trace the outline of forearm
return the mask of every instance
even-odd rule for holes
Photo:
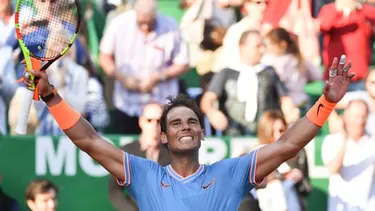
[[[86,152],[87,152],[89,148],[92,141],[90,140],[94,140],[98,138],[99,136],[91,125],[82,117],[70,128],[63,131],[77,147]],[[57,95],[47,102],[46,103],[49,108],[53,107],[57,105],[63,100],[58,93]],[[68,116],[66,116],[66,118],[71,118]]]
[[[332,175],[337,174],[340,170],[342,166],[344,157],[346,150],[346,145],[345,143],[341,145],[339,150],[335,157],[329,162],[327,164],[327,168],[330,174]]]
[[[184,73],[188,71],[188,65],[173,64],[167,68],[163,70],[162,69],[162,74],[164,74],[165,80],[166,80],[178,77]]]
[[[306,117],[303,117],[303,118],[299,120],[290,128],[282,135],[279,141],[284,145],[284,149],[282,153],[283,157],[285,161],[290,159],[291,158],[292,158],[310,142],[318,133],[321,128],[322,127],[318,126],[312,122]]]

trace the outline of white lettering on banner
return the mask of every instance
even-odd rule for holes
[[[206,138],[205,141],[201,141],[201,147],[199,151],[199,159],[200,163],[208,164],[212,164],[216,162],[225,158],[227,154],[227,146],[225,142],[222,139],[218,138]]]
[[[60,138],[56,148],[54,147],[54,143],[52,137],[44,136],[38,136],[36,139],[36,175],[39,176],[47,175],[49,173],[53,176],[59,176],[63,174],[66,176],[75,176],[77,173],[77,160],[83,172],[92,177],[101,177],[109,175],[107,171],[84,152],[80,150],[72,143],[68,137],[64,136]],[[229,157],[238,157],[241,153],[252,151],[257,140],[254,138],[231,138],[229,147],[222,138],[218,138],[210,137],[203,141],[199,152],[200,156],[200,162],[206,164],[212,164],[225,158],[228,154],[228,147],[230,148]],[[305,147],[309,164],[309,170],[311,178],[327,178],[328,174],[327,167],[315,165],[316,159],[315,139]],[[134,141],[134,137],[120,137],[119,142],[119,147]],[[112,144],[114,144],[110,139],[103,137],[107,141]]]
[[[38,136],[36,139],[36,176],[42,176],[47,174],[47,169],[49,169],[51,175],[56,176],[61,175],[65,163],[65,175],[72,176],[76,175],[77,168],[76,167],[76,162],[77,150],[74,144],[70,140],[70,139],[66,137],[61,138],[55,151],[54,143],[52,137],[42,136]]]

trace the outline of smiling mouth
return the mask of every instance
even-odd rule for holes
[[[193,136],[184,136],[180,138],[179,137],[179,141],[193,141],[194,140]]]

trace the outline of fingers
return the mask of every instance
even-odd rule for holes
[[[348,76],[349,79],[351,79],[355,77],[355,73],[353,72],[351,72]]]
[[[338,73],[338,75],[342,75],[343,73],[343,69],[346,62],[346,57],[343,53],[343,55],[341,55],[339,62],[338,69],[337,75]]]
[[[25,71],[23,76],[24,78],[24,85],[27,87],[31,87],[33,84],[34,83],[32,79],[31,81],[30,74],[26,71]]]
[[[338,61],[337,57],[335,57],[329,70],[329,77],[331,78],[336,76],[338,71]]]
[[[343,73],[346,73],[351,69],[352,63],[350,60],[347,65],[345,65],[343,69]]]
[[[327,80],[326,82],[325,80],[325,84],[323,90],[323,94],[329,93],[328,92],[329,88],[329,81]]]

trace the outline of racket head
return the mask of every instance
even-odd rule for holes
[[[51,63],[65,54],[75,42],[78,34],[81,22],[81,8],[78,0],[18,0],[16,5],[15,14],[15,22],[16,36],[19,42],[25,58],[26,65],[28,70],[32,69],[31,64],[28,60],[28,58],[32,57],[42,61],[51,61],[48,63]]]

